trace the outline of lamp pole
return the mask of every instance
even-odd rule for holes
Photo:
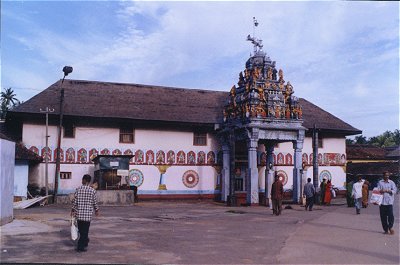
[[[316,126],[316,124],[314,124],[313,131],[312,143],[313,151],[313,184],[315,188],[316,189],[317,189],[319,185],[318,170],[318,130]]]
[[[45,182],[46,198],[48,195],[48,159],[49,155],[48,138],[49,138],[48,131],[48,114],[54,112],[54,109],[52,109],[48,107],[47,106],[45,110],[40,109],[40,112],[46,114],[46,133],[45,140],[46,144],[45,163]]]
[[[60,113],[59,111],[60,118],[60,122],[58,128],[58,133],[57,150],[56,165],[56,169],[54,185],[54,202],[56,202],[56,199],[58,187],[58,180],[60,176],[60,159],[61,151],[60,153],[61,145],[62,130],[63,120],[63,111],[64,103],[63,105],[64,99],[64,90],[63,83],[65,78],[68,74],[72,73],[73,69],[71,66],[64,66],[63,68],[64,76],[61,83],[60,105]]]

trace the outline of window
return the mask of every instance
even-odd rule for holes
[[[318,138],[318,148],[323,148],[323,139],[322,138]]]
[[[207,133],[194,133],[193,144],[193,145],[198,146],[206,146],[207,144]]]
[[[72,173],[70,172],[60,172],[60,179],[71,179]]]
[[[120,143],[134,143],[134,129],[131,127],[122,127],[124,128],[120,128],[120,137],[119,139]]]
[[[75,126],[71,123],[68,123],[64,124],[64,137],[67,138],[73,138],[75,137],[74,132],[75,134]]]

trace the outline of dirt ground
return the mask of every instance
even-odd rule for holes
[[[264,207],[227,207],[223,204],[211,202],[191,202],[161,201],[159,202],[142,202],[129,206],[102,206],[100,217],[94,217],[89,232],[90,241],[87,253],[77,253],[74,249],[74,244],[69,237],[69,207],[57,205],[38,207],[15,211],[15,221],[2,227],[1,238],[1,262],[20,263],[66,263],[79,264],[86,263],[107,264],[112,263],[167,264],[255,264],[302,263],[309,264],[332,263],[354,263],[361,264],[366,262],[375,264],[388,263],[399,264],[399,240],[398,233],[394,236],[381,235],[378,206],[374,206],[362,211],[362,215],[355,215],[355,209],[343,205],[329,206],[316,206],[313,212],[306,211],[301,206],[293,205],[291,209],[284,210],[282,216],[273,216],[271,209]],[[348,253],[352,259],[342,259],[343,253]],[[396,211],[396,228],[398,228],[398,206]],[[328,253],[325,260],[320,254],[324,252]]]

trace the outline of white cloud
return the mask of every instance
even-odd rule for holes
[[[263,39],[264,49],[285,73],[285,79],[293,84],[297,95],[306,98],[350,123],[355,123],[357,118],[345,113],[344,108],[356,108],[354,102],[364,102],[356,109],[361,112],[374,102],[378,86],[380,93],[393,95],[387,99],[391,107],[399,89],[388,84],[398,83],[398,13],[398,3],[352,2],[155,2],[140,1],[136,2],[121,2],[116,10],[110,10],[114,14],[112,23],[119,25],[113,35],[105,35],[98,29],[83,35],[65,36],[62,31],[54,31],[40,26],[33,21],[29,22],[29,34],[13,32],[12,36],[31,51],[36,53],[34,58],[26,58],[35,65],[46,64],[43,68],[32,70],[6,67],[2,69],[8,82],[15,82],[15,76],[28,76],[27,72],[32,71],[33,75],[42,77],[31,80],[44,88],[58,78],[52,69],[59,68],[68,63],[75,68],[70,78],[107,81],[228,90],[237,81],[237,77],[252,50],[251,44],[245,41],[246,34],[252,34],[252,16],[256,17],[260,24],[256,31],[256,36]],[[29,21],[21,15],[20,23]]]

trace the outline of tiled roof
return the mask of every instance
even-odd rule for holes
[[[125,118],[125,119],[159,121],[204,124],[213,124],[222,122],[222,111],[230,92],[178,88],[132,84],[112,83],[92,81],[70,80],[65,80],[63,84],[65,95],[64,115],[84,117]],[[300,99],[303,111],[304,126],[311,129],[315,123],[318,128],[336,131],[349,135],[362,133],[362,132],[304,99]],[[54,115],[59,112],[59,104],[61,81],[59,81],[9,112],[10,115],[40,113],[40,108],[49,107],[55,109]]]
[[[354,144],[352,145],[347,145],[346,148],[347,159],[350,160],[358,159],[359,161],[360,159],[367,160],[375,160],[386,159],[386,150],[383,148],[371,145],[366,145]]]
[[[348,163],[346,169],[347,169],[347,173],[355,175],[360,174],[371,175],[375,174],[378,175],[382,175],[383,171],[388,171],[392,174],[397,175],[399,175],[400,169],[398,161],[390,161],[386,162],[379,162],[357,163]]]
[[[400,146],[398,146],[394,148],[386,148],[387,152],[386,156],[389,158],[399,158],[400,156]]]
[[[34,162],[40,162],[43,160],[40,156],[28,149],[21,143],[16,143],[15,150],[15,159],[18,160],[26,160]]]

